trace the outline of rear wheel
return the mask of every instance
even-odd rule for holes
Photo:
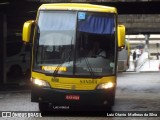
[[[110,97],[109,102],[110,106],[114,106],[115,102],[115,89],[113,89],[110,95]]]

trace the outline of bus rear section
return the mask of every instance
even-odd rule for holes
[[[130,61],[129,62],[130,54],[130,45],[128,41],[126,39],[125,43],[125,47],[121,49],[122,50],[118,52],[118,71],[120,72],[124,72],[128,70]]]

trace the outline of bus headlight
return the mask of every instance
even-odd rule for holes
[[[106,83],[104,83],[97,86],[97,89],[109,89],[114,87],[114,83],[110,82]]]
[[[32,77],[32,80],[31,80],[33,84],[40,86],[46,87],[50,87],[49,83],[46,81],[38,79],[33,79]]]

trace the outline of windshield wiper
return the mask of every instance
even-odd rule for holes
[[[58,64],[56,68],[53,73],[54,78],[55,78],[57,73],[58,73],[60,67],[62,66],[63,62],[59,64]]]
[[[83,57],[87,65],[87,67],[91,75],[91,78],[94,79],[95,77],[95,75],[89,62],[86,56]]]
[[[70,49],[68,53],[68,57],[67,57],[60,63],[59,63],[53,73],[54,78],[55,78],[59,70],[59,69],[64,63],[68,58],[70,63],[71,54],[72,50],[72,38],[71,40]]]

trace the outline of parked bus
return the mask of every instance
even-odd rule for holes
[[[23,30],[23,41],[28,43],[32,42],[33,47],[32,57],[32,61],[31,80],[33,84],[31,94],[31,102],[38,102],[40,111],[55,110],[71,110],[78,109],[87,110],[87,108],[91,109],[100,110],[105,110],[113,105],[114,105],[116,88],[118,47],[124,46],[125,27],[123,25],[117,26],[117,12],[116,8],[112,7],[88,4],[76,3],[57,3],[55,4],[44,4],[39,7],[36,20],[34,21],[31,20],[24,23]],[[31,32],[33,27],[34,25],[34,32]],[[33,40],[31,39],[33,34]]]
[[[6,70],[8,77],[14,78],[12,77],[17,78],[24,77],[24,75],[26,76],[30,76],[30,64],[31,48],[28,44],[24,45],[21,40],[21,42],[8,42],[7,45],[8,50],[7,48],[6,66]]]
[[[125,44],[124,48],[121,49],[121,51],[119,51],[118,60],[118,71],[122,71],[120,72],[124,71],[123,72],[127,70],[129,67],[130,60],[129,62],[130,54],[130,45],[128,41],[126,40],[125,39]]]

